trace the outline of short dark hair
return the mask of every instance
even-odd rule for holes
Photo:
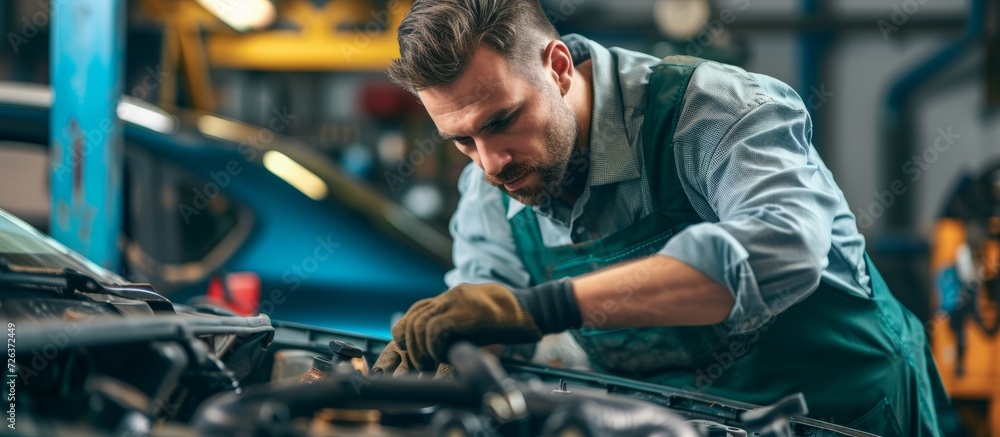
[[[389,78],[413,93],[423,89],[450,84],[459,77],[476,51],[483,46],[496,50],[518,68],[527,66],[532,59],[540,59],[543,47],[536,44],[543,39],[559,39],[559,34],[548,19],[539,0],[417,0],[400,25],[398,35],[400,58],[394,59],[388,71]]]

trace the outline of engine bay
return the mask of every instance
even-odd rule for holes
[[[208,305],[180,306],[126,288],[88,290],[86,283],[74,285],[75,293],[50,287],[1,285],[0,313],[8,320],[15,353],[8,360],[7,382],[11,388],[7,432],[15,435],[244,436],[752,436],[866,436],[870,434],[803,417],[808,409],[801,395],[794,395],[768,406],[759,407],[707,395],[609,375],[500,359],[468,343],[455,344],[448,355],[455,374],[437,380],[430,375],[370,375],[368,370],[387,342],[349,333],[269,320],[268,316],[241,317]]]

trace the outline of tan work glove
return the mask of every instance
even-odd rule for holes
[[[503,343],[528,343],[540,341],[543,333],[532,317],[525,311],[512,291],[501,284],[461,284],[435,297],[416,302],[392,329],[393,339],[406,353],[410,366],[420,370],[431,370],[440,363],[445,362],[448,348],[456,341],[464,340],[480,346]]]
[[[390,373],[394,377],[411,373],[411,368],[407,358],[407,352],[401,349],[396,342],[392,340],[386,347],[379,356],[372,368],[371,375],[378,375]],[[436,370],[433,379],[451,379],[454,375],[453,369],[447,364],[441,363]]]

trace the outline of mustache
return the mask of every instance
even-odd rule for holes
[[[485,177],[488,183],[498,187],[518,179],[530,173],[534,170],[534,166],[530,165],[509,164],[498,174],[494,176],[487,174]]]

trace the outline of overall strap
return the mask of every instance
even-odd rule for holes
[[[672,56],[663,59],[661,63],[655,66],[649,80],[645,115],[642,130],[642,149],[643,163],[656,210],[678,220],[688,221],[693,220],[700,221],[681,185],[674,147],[673,139],[683,106],[683,98],[695,69],[705,61],[701,59],[687,56]]]

